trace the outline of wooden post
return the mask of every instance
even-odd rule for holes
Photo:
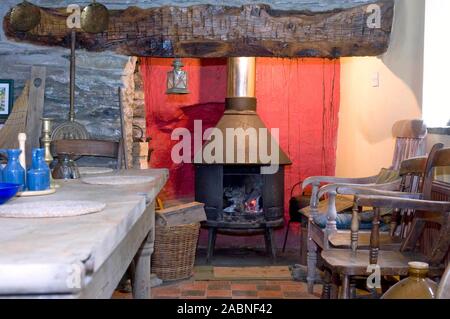
[[[312,232],[313,216],[318,213],[318,208],[319,200],[318,196],[319,188],[320,184],[318,183],[313,184],[311,197],[310,214],[307,231],[308,235],[307,242],[307,277],[308,293],[312,294],[314,290],[315,279],[316,275],[317,259],[317,245],[312,237]]]
[[[370,264],[372,265],[376,265],[378,261],[378,257],[380,244],[380,233],[379,235],[380,227],[380,208],[376,207],[375,209],[374,207],[374,216],[372,224],[372,229],[370,241]]]
[[[334,191],[329,193],[329,199],[327,213],[327,222],[325,234],[324,239],[324,249],[328,249],[329,247],[329,239],[331,235],[337,232],[337,227],[336,220],[337,216],[336,205],[336,199],[337,193]]]
[[[359,233],[359,218],[360,208],[355,204],[352,210],[352,214],[351,233],[351,248],[353,252],[357,252]]]
[[[150,292],[151,294],[150,276],[151,277],[150,269],[151,265],[151,255],[154,250],[154,232],[153,229],[140,248],[135,258],[135,267],[134,278],[132,278],[133,296],[134,299],[150,299],[151,297]]]
[[[26,126],[27,130],[26,153],[26,162],[31,163],[32,148],[36,148],[40,147],[41,123],[41,119],[43,115],[44,107],[45,88],[46,80],[46,68],[33,66],[31,70],[31,77],[29,95],[29,104],[27,116],[27,122]]]

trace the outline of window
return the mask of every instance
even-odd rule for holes
[[[450,14],[450,0],[425,0],[425,27],[424,50],[424,71],[423,94],[423,118],[428,127],[434,128],[450,126],[450,58],[448,54],[450,51],[450,23],[448,18]]]

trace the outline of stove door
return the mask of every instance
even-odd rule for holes
[[[222,220],[223,208],[223,166],[219,165],[196,165],[195,190],[195,200],[205,204],[205,210],[208,220],[216,221],[217,220]]]

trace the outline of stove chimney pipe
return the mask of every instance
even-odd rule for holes
[[[256,57],[234,57],[232,58],[228,58],[228,64],[227,97],[230,98],[244,97],[249,98],[255,98],[256,82]]]
[[[226,105],[226,112],[255,112],[257,103],[256,98],[256,57],[234,57],[232,58],[228,58],[227,92]]]

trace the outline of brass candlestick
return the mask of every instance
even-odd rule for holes
[[[46,163],[50,166],[54,159],[51,153],[51,148],[50,150],[52,140],[51,138],[53,119],[51,118],[42,118],[42,126],[41,145],[45,151],[45,158]]]
[[[53,119],[51,118],[41,118],[42,122],[41,145],[44,149],[44,159],[45,161],[48,165],[50,167],[54,159],[51,153],[51,147],[52,137],[51,139],[52,129]],[[51,188],[57,188],[58,186],[55,182],[51,174],[50,175],[50,180]]]

